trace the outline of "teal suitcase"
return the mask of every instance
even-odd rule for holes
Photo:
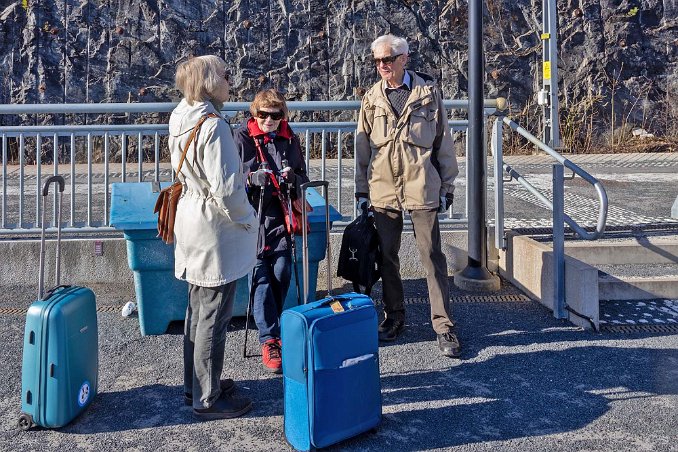
[[[60,206],[59,211],[57,247],[56,287],[43,296],[44,278],[45,208],[43,199],[43,227],[41,243],[39,287],[38,299],[28,309],[25,327],[22,369],[21,413],[19,417],[19,427],[27,431],[34,425],[50,428],[62,427],[79,415],[92,401],[97,392],[98,378],[98,333],[95,294],[89,289],[84,287],[59,285],[60,233]],[[50,182],[57,182],[63,195],[64,181],[60,176],[52,176],[46,182],[42,193],[46,198]]]

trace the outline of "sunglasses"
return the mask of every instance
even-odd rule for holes
[[[395,54],[397,55],[393,55],[381,58],[373,58],[374,63],[375,65],[379,65],[380,63],[384,63],[385,65],[389,65],[393,63],[396,59],[402,55],[403,54]]]
[[[275,112],[258,111],[255,116],[260,119],[265,119],[269,117],[273,120],[280,120],[284,118],[284,112],[281,111]]]

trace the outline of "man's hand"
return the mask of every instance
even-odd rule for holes
[[[258,170],[250,173],[249,178],[249,182],[251,186],[263,186],[267,184],[269,178],[272,173],[272,171],[268,169],[258,169]]]
[[[284,182],[289,184],[293,184],[296,178],[296,175],[291,167],[287,166],[288,167],[283,168],[281,172],[281,176]]]
[[[452,193],[449,193],[444,196],[440,196],[440,205],[438,211],[438,213],[444,213],[448,211],[453,205],[453,200],[454,198]]]
[[[363,210],[366,211],[369,209],[370,205],[368,198],[363,197],[359,197],[357,201],[357,209],[360,214]]]

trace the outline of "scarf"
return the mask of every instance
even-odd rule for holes
[[[291,128],[286,120],[281,120],[280,124],[276,132],[268,133],[261,131],[255,118],[250,118],[247,123],[247,128],[250,135],[255,139],[260,138],[263,136],[264,144],[273,141],[276,136],[286,139],[291,139],[293,135]]]

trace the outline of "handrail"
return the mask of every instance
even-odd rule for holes
[[[502,121],[522,136],[554,158],[565,167],[569,169],[593,186],[596,190],[600,202],[600,206],[596,228],[594,232],[588,232],[569,216],[564,213],[564,220],[576,233],[586,240],[594,240],[600,237],[604,232],[608,209],[608,200],[606,192],[603,186],[596,178],[568,159],[563,156],[534,136],[524,128],[513,121],[508,117],[503,117]],[[504,169],[508,174],[541,200],[550,210],[553,210],[553,203],[544,196],[532,185],[527,181],[514,169],[510,165],[504,164]]]
[[[116,113],[134,113],[169,112],[173,110],[178,102],[154,102],[152,103],[84,103],[62,104],[12,104],[0,105],[0,115],[9,114],[93,114]],[[288,110],[298,111],[359,110],[361,102],[356,100],[348,101],[287,101]],[[251,102],[228,102],[223,105],[222,110],[227,112],[248,111]],[[484,107],[488,109],[504,110],[506,103],[504,98],[484,99]],[[447,109],[468,109],[468,100],[447,99],[442,102]]]
[[[30,126],[0,126],[0,134],[7,137],[30,136],[37,134],[56,134],[61,137],[73,135],[80,136],[91,134],[95,136],[102,135],[108,132],[131,133],[168,133],[168,123],[154,124],[106,125],[97,124],[79,125],[52,125]],[[357,121],[337,121],[335,122],[289,122],[292,129],[296,131],[314,130],[330,132],[340,131],[354,131],[357,127]],[[468,120],[448,120],[448,126],[454,129],[465,128],[468,124]]]
[[[72,104],[36,104],[0,105],[0,117],[18,115],[66,114],[66,124],[30,125],[0,125],[0,149],[1,155],[0,182],[0,234],[28,234],[39,230],[40,202],[35,203],[35,216],[27,196],[32,190],[32,185],[39,185],[45,165],[42,161],[44,152],[51,156],[49,173],[66,175],[69,184],[70,214],[63,231],[93,231],[108,232],[109,186],[113,180],[127,181],[160,180],[174,175],[159,170],[163,143],[160,139],[168,134],[168,123],[128,123],[150,121],[154,119],[139,117],[145,113],[172,111],[177,103],[158,103]],[[320,165],[321,177],[339,181],[335,188],[337,206],[354,205],[345,201],[354,194],[346,194],[347,187],[342,182],[349,177],[342,151],[348,140],[355,139],[357,122],[351,118],[360,107],[360,101],[319,101],[315,102],[288,102],[289,110],[312,111],[343,111],[342,121],[294,122],[290,124],[302,138],[306,153],[307,167],[311,169],[311,147],[321,148]],[[109,112],[129,124],[100,124],[107,121],[90,120],[88,124],[75,124],[71,122],[86,122],[77,115]],[[450,209],[445,217],[440,219],[441,224],[465,224],[468,211],[467,204],[461,212],[455,213]],[[93,187],[92,164],[96,156],[103,164],[103,180],[95,183],[104,187],[101,192]],[[505,98],[484,100],[486,116],[506,108]],[[18,179],[18,203],[9,203],[8,176],[10,172],[18,172],[11,179]],[[224,105],[221,111],[231,118],[237,111],[248,110],[248,102],[231,102]],[[448,119],[448,125],[452,131],[464,131],[468,126],[467,119]],[[445,106],[451,109],[468,109],[468,100],[448,100],[443,101]],[[18,170],[8,167],[10,148],[18,157]],[[337,161],[329,173],[327,160],[329,152],[337,152]],[[338,227],[345,226],[356,214],[349,211],[342,220],[334,223]],[[28,175],[25,170],[27,154],[36,159]],[[76,169],[77,157],[83,162],[87,159],[87,169]],[[114,162],[121,168],[112,173],[109,165]],[[129,167],[135,161],[136,171],[129,171]],[[100,203],[104,209],[95,209]],[[136,159],[130,152],[137,154]]]

